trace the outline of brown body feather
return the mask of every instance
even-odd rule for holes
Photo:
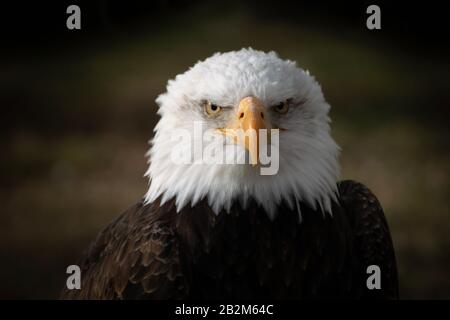
[[[81,290],[63,290],[62,299],[142,299],[249,298],[359,298],[398,298],[398,283],[394,251],[388,227],[381,207],[375,196],[364,185],[351,181],[339,182],[340,204],[333,204],[333,216],[323,214],[302,205],[302,222],[298,224],[298,213],[281,204],[275,221],[270,221],[266,214],[254,203],[245,212],[236,204],[228,214],[223,212],[216,216],[204,200],[192,208],[188,206],[177,213],[173,201],[160,205],[158,201],[145,206],[142,201],[128,210],[101,232],[80,263],[82,274]],[[375,264],[381,268],[381,290],[368,290],[366,286],[366,267]]]

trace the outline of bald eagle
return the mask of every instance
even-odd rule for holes
[[[392,240],[382,208],[373,193],[362,184],[352,181],[339,181],[339,148],[330,134],[329,104],[325,100],[320,86],[310,74],[297,66],[294,61],[280,59],[274,51],[267,53],[250,49],[215,54],[168,82],[167,90],[157,98],[159,121],[148,153],[149,167],[146,173],[150,181],[148,191],[142,199],[106,227],[88,249],[79,263],[81,270],[81,290],[63,289],[62,299],[223,299],[362,298],[398,298],[398,284],[396,264]],[[380,269],[380,287],[371,289],[367,284],[368,267],[373,265]],[[271,162],[278,162],[275,173],[263,174],[262,170],[272,164],[262,161],[263,149],[267,151],[267,146],[271,146]],[[206,149],[213,154],[227,153],[221,161],[209,162],[202,158]],[[238,130],[265,131],[266,139],[261,135],[239,136]],[[198,136],[194,132],[199,124],[210,133]],[[181,132],[182,139],[174,139],[174,132]],[[209,144],[197,143],[206,136]],[[187,161],[175,161],[187,154]],[[250,161],[225,161],[224,158]]]

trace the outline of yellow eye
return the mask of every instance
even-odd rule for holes
[[[286,102],[282,102],[274,106],[273,105],[273,109],[277,112],[281,114],[283,114],[287,113],[289,109],[289,105],[288,101],[284,101]]]
[[[206,114],[210,116],[215,115],[217,115],[222,109],[220,106],[213,104],[208,101],[204,103],[204,109]]]

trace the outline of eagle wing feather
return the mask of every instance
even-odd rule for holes
[[[178,242],[174,233],[168,221],[157,217],[160,212],[153,206],[144,206],[141,201],[120,216],[101,232],[85,254],[79,265],[81,269],[81,290],[64,289],[61,295],[61,299],[179,299],[184,297],[188,291],[186,279],[181,272],[179,255]],[[137,228],[135,226],[145,226]]]
[[[360,263],[360,277],[365,280],[369,276],[366,272],[366,268],[371,265],[375,265],[379,267],[381,272],[381,290],[370,290],[366,288],[361,294],[364,297],[381,298],[389,298],[394,299],[398,298],[398,278],[394,248],[389,229],[383,210],[377,198],[367,187],[360,183],[350,180],[340,181],[338,185],[340,200],[340,204],[343,208],[350,222],[353,232],[353,240],[356,256],[358,256]]]

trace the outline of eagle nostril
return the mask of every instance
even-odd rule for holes
[[[264,114],[265,113],[261,112],[261,118],[264,119]]]
[[[239,116],[239,119],[242,119],[244,116],[244,112],[241,112]]]

